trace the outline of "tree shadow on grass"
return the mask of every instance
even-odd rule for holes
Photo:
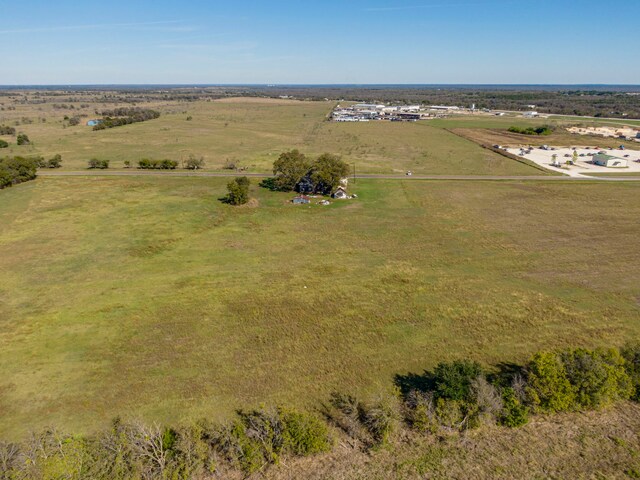
[[[422,374],[411,373],[403,374],[396,374],[394,377],[394,383],[400,390],[404,397],[413,391],[418,391],[425,392],[435,390],[435,381],[433,373],[425,370]]]

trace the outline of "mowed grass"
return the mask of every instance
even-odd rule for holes
[[[420,174],[540,175],[538,170],[481,148],[472,142],[424,122],[416,123],[375,122],[346,124],[326,122],[327,116],[336,104],[332,102],[307,102],[283,100],[241,98],[208,102],[153,104],[149,106],[161,110],[162,116],[156,120],[95,132],[84,124],[88,118],[95,118],[94,109],[103,110],[104,105],[92,105],[83,111],[88,115],[79,126],[63,128],[62,116],[69,111],[54,110],[51,106],[18,105],[15,110],[0,113],[0,124],[12,125],[24,117],[33,119],[46,118],[47,122],[19,125],[16,130],[27,133],[33,142],[32,146],[12,146],[0,153],[16,155],[40,154],[49,157],[59,152],[63,157],[63,169],[71,170],[86,169],[89,158],[111,159],[111,169],[122,169],[127,159],[135,167],[142,158],[185,160],[192,154],[206,159],[207,170],[222,170],[226,164],[234,164],[255,172],[270,172],[274,161],[282,151],[297,148],[313,157],[328,152],[342,155],[345,161],[354,163],[359,173],[403,173],[408,169]],[[15,138],[5,137],[8,142],[15,144]]]
[[[51,425],[78,432],[92,431],[119,415],[171,422],[205,416],[221,420],[236,408],[272,401],[314,408],[334,389],[370,394],[391,387],[395,373],[420,372],[442,360],[468,357],[487,363],[522,361],[539,349],[572,346],[618,345],[640,337],[640,253],[637,242],[640,213],[640,185],[599,183],[448,182],[360,180],[354,187],[360,199],[326,206],[291,206],[289,196],[252,187],[252,206],[236,208],[218,202],[226,189],[223,178],[44,178],[0,192],[0,438],[15,438],[34,428]]]

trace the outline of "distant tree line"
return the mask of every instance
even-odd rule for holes
[[[17,156],[11,157],[0,158],[0,189],[16,185],[31,180],[35,179],[38,166],[38,159]]]
[[[510,127],[507,131],[514,133],[526,135],[551,135],[555,131],[555,127],[548,125],[544,125],[539,127],[528,127],[524,128],[515,126]]]
[[[111,110],[105,110],[101,112],[103,117],[99,123],[93,127],[93,130],[101,130],[136,123],[143,122],[149,120],[160,118],[160,112],[151,109],[131,108],[124,107]]]
[[[274,163],[273,168],[274,177],[264,180],[261,185],[272,190],[283,191],[296,191],[304,193],[330,194],[338,187],[343,179],[349,175],[350,169],[348,164],[342,160],[339,156],[327,153],[320,155],[317,159],[312,160],[296,149],[282,153]]]
[[[225,478],[237,470],[249,475],[290,458],[314,455],[330,451],[336,443],[336,435],[340,432],[361,448],[377,449],[397,439],[404,429],[411,429],[417,434],[440,436],[491,425],[513,428],[525,425],[534,414],[600,409],[624,400],[640,401],[640,343],[621,349],[589,349],[579,348],[537,353],[524,365],[501,366],[488,370],[473,360],[463,360],[439,363],[434,369],[420,374],[397,375],[395,393],[379,395],[372,400],[364,400],[354,395],[336,392],[318,410],[321,415],[280,407],[263,407],[252,410],[239,410],[231,420],[223,424],[202,420],[186,425],[172,427],[135,421],[114,420],[109,428],[90,436],[69,435],[49,427],[20,443],[0,442],[0,478],[58,478],[84,480]]]

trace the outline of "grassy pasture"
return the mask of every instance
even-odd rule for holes
[[[111,168],[123,168],[125,159],[136,165],[141,158],[185,160],[191,154],[205,157],[208,170],[221,170],[228,161],[236,162],[254,172],[269,172],[276,157],[284,150],[297,148],[311,155],[328,152],[341,154],[362,173],[402,173],[408,170],[425,174],[538,175],[539,171],[480,148],[472,142],[456,136],[430,123],[402,123],[378,122],[347,124],[330,123],[325,120],[335,103],[243,98],[208,102],[153,104],[144,106],[162,111],[161,119],[95,132],[84,124],[88,118],[95,118],[94,110],[105,107],[94,105],[83,110],[87,116],[81,125],[63,128],[62,116],[68,111],[53,110],[50,106],[17,105],[15,111],[0,112],[0,124],[13,125],[22,118],[47,118],[45,123],[38,121],[16,127],[18,131],[26,132],[34,144],[30,146],[12,146],[2,154],[40,154],[49,157],[59,152],[63,157],[63,169],[85,169],[90,158],[112,160]],[[7,137],[8,142],[15,144],[15,138]]]
[[[208,416],[222,418],[235,408],[266,401],[313,407],[333,389],[373,392],[391,386],[394,373],[419,372],[441,360],[470,357],[483,362],[522,361],[535,350],[573,345],[615,345],[640,336],[640,251],[636,248],[640,210],[640,185],[599,183],[443,182],[359,180],[354,189],[361,198],[327,207],[288,205],[289,196],[253,188],[254,203],[237,209],[217,202],[226,189],[223,178],[43,178],[0,192],[0,425],[0,438],[20,436],[29,429],[52,424],[74,431],[89,431],[120,414],[163,420]]]

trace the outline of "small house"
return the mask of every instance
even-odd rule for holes
[[[293,198],[292,203],[297,205],[302,204],[309,204],[311,200],[310,199],[310,198],[305,195],[300,195]]]
[[[340,186],[331,194],[332,198],[337,199],[347,199],[348,195],[345,188],[341,186]]]
[[[602,153],[597,153],[599,154],[593,156],[593,163],[596,165],[611,168],[624,168],[628,167],[627,160],[618,158],[613,156]]]

